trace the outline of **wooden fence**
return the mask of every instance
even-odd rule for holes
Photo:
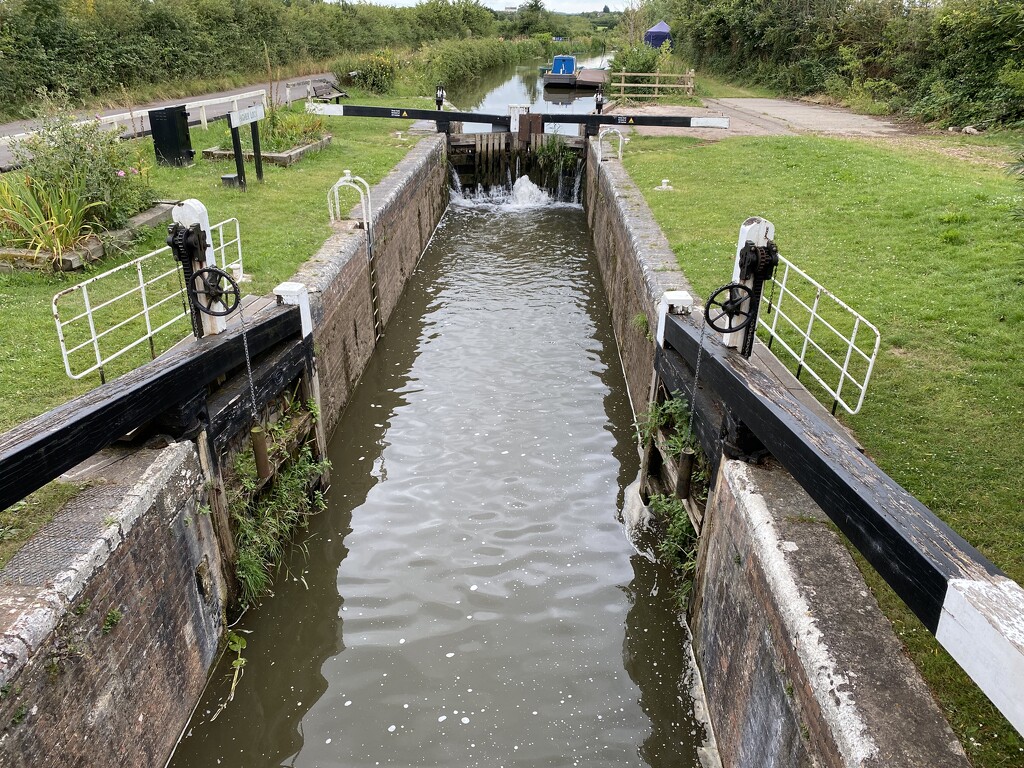
[[[692,68],[686,74],[657,72],[649,73],[612,72],[608,91],[610,96],[616,96],[620,99],[661,99],[678,97],[682,93],[689,97],[694,95],[695,72]]]

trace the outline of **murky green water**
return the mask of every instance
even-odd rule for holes
[[[221,668],[172,764],[176,766],[661,766],[696,766],[695,747],[702,736],[687,693],[686,638],[667,602],[663,573],[629,546],[617,517],[623,489],[638,473],[625,389],[583,213],[578,207],[504,205],[453,206],[445,216],[333,439],[329,454],[334,465],[328,510],[315,519],[275,596],[246,618],[248,664],[234,700],[210,723],[226,691],[229,670]]]

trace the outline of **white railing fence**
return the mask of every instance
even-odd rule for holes
[[[76,380],[97,371],[105,381],[104,366],[148,341],[150,360],[160,353],[154,340],[158,334],[180,322],[188,323],[187,303],[179,265],[173,258],[170,247],[165,246],[59,292],[52,299],[52,309],[66,374]],[[238,219],[231,218],[211,226],[215,266],[230,272],[237,280],[243,274],[242,247]]]
[[[781,350],[788,354],[796,364],[797,378],[805,371],[829,394],[833,401],[833,413],[838,404],[851,415],[860,411],[880,346],[880,334],[875,326],[791,262],[780,256],[773,280],[765,281],[758,318],[758,328],[765,343],[778,355]]]
[[[608,136],[609,145],[611,141],[610,134],[615,134],[618,138],[618,151],[617,156],[619,161],[622,161],[624,143],[626,140],[623,134],[617,128],[606,128],[600,130],[597,142],[597,160],[600,164],[604,159],[603,150],[604,139]]]

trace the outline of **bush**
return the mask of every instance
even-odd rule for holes
[[[97,122],[76,123],[71,115],[63,113],[55,117],[46,118],[38,132],[14,146],[14,156],[29,177],[42,186],[56,189],[66,185],[69,179],[79,179],[85,202],[97,204],[88,210],[88,219],[101,227],[114,228],[122,226],[129,218],[152,205],[153,196],[141,147],[138,143],[122,142],[116,133],[105,129]]]
[[[381,49],[372,54],[345,57],[336,61],[331,67],[339,83],[350,83],[356,87],[375,93],[382,94],[390,92],[394,84],[398,70],[398,63],[394,54],[389,50]]]
[[[652,73],[662,68],[663,58],[662,51],[643,45],[629,46],[617,51],[610,65],[610,69],[617,72]]]

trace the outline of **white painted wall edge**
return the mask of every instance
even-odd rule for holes
[[[307,113],[329,116],[344,116],[344,105],[336,104],[329,104],[307,101],[305,107]]]
[[[1020,734],[1024,734],[1024,591],[1019,584],[1003,577],[994,577],[990,580],[954,579],[949,581],[938,626],[934,636],[971,677]]]
[[[693,117],[691,120],[691,127],[717,128],[728,129],[730,126],[730,119],[727,117]]]

